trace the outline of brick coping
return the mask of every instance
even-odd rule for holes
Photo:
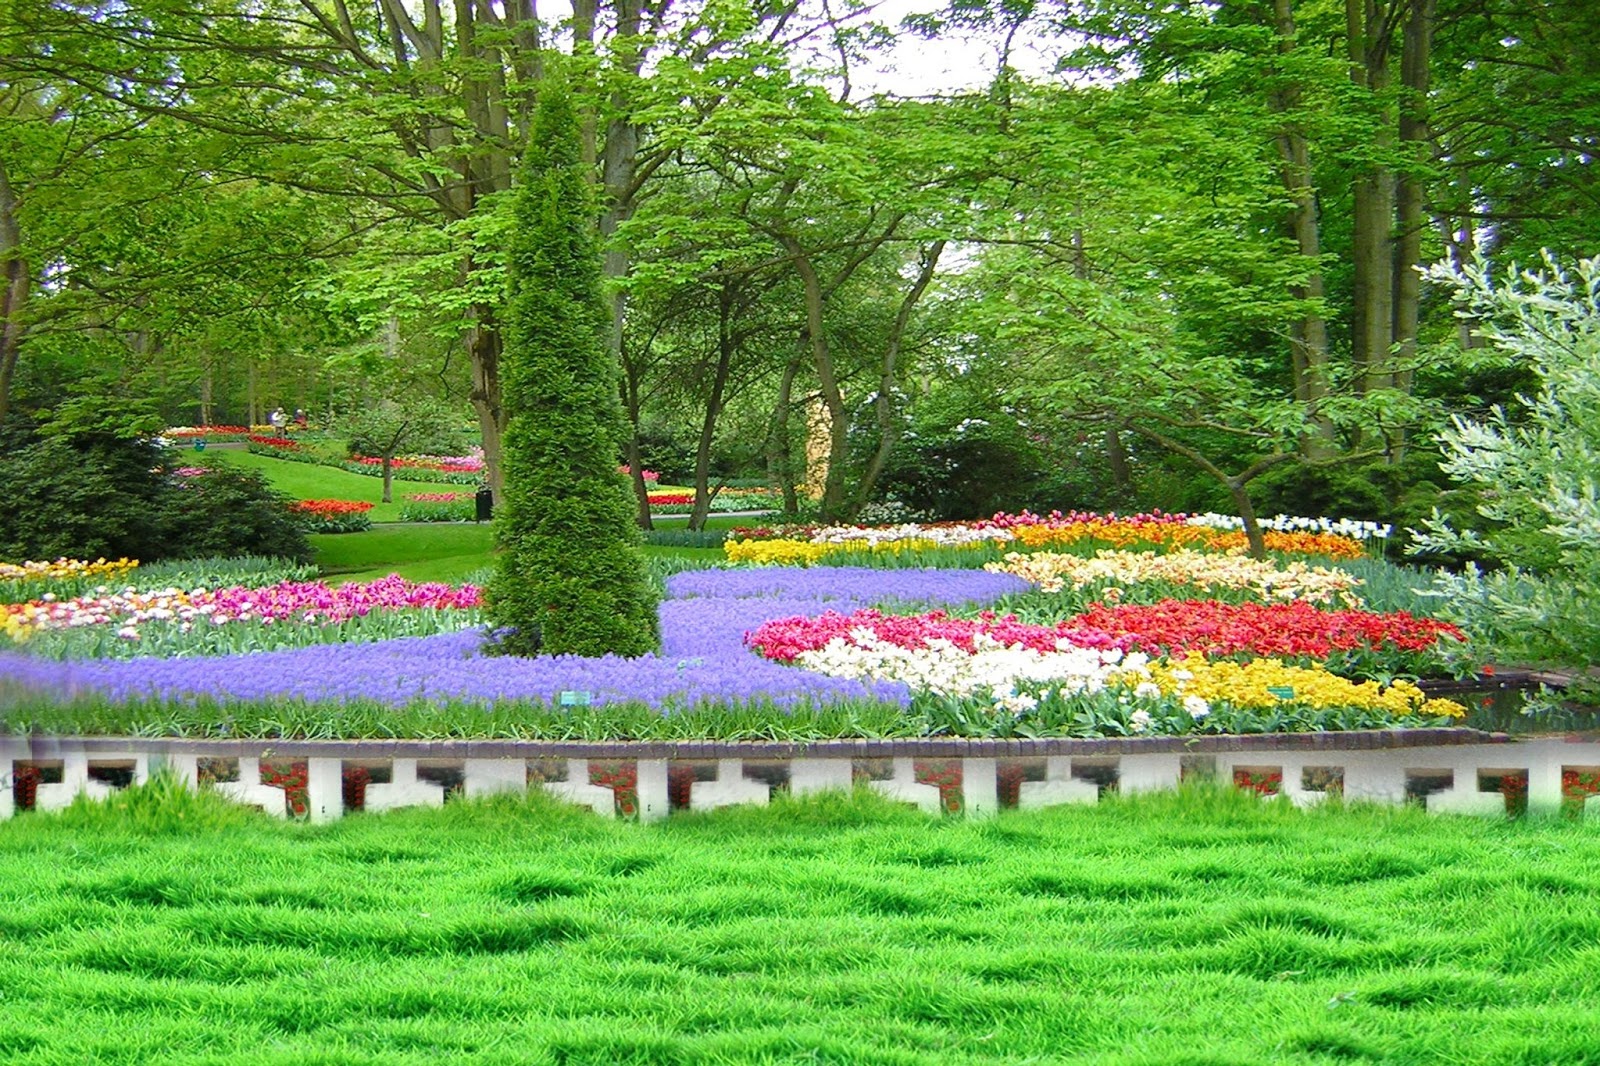
[[[181,755],[365,759],[417,758],[430,760],[567,758],[672,760],[729,759],[1011,758],[1233,752],[1321,751],[1334,752],[1513,743],[1520,738],[1468,728],[1447,727],[1239,735],[1008,739],[950,737],[792,741],[714,741],[710,740],[574,741],[495,739],[345,739],[341,740],[188,738],[119,736],[0,735],[0,757],[44,760],[69,752],[96,754],[139,749],[152,755]]]

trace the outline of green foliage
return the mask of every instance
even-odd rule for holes
[[[174,548],[159,554],[183,557],[220,556],[238,554],[273,556],[305,562],[313,557],[304,526],[291,509],[292,500],[274,491],[261,472],[222,466],[201,477],[191,478],[172,488],[168,494],[167,535]]]
[[[12,444],[0,459],[0,478],[8,487],[8,506],[0,516],[0,557],[13,560],[66,558],[127,557],[143,561],[211,556],[252,555],[309,561],[311,550],[286,498],[273,492],[261,474],[223,466],[201,477],[175,481],[165,472],[175,457],[148,438],[121,438],[97,433],[39,436],[17,427],[6,434]]]
[[[1265,517],[1280,514],[1372,521],[1392,526],[1400,541],[1399,532],[1422,524],[1447,495],[1448,479],[1439,471],[1439,453],[1423,444],[1409,450],[1399,464],[1379,458],[1356,462],[1288,463],[1267,472],[1251,483],[1251,495],[1258,514]]]
[[[0,558],[17,561],[68,558],[124,557],[145,560],[182,553],[178,546],[167,542],[167,507],[175,490],[163,471],[163,452],[148,438],[122,439],[103,435],[38,437],[20,431],[10,433],[0,460],[0,483],[6,486],[6,505],[0,509]],[[216,554],[202,550],[194,554]]]
[[[403,453],[420,453],[440,455],[459,455],[465,452],[469,444],[468,436],[461,426],[460,412],[452,407],[423,396],[407,394],[402,398],[392,398],[360,407],[347,416],[342,426],[343,435],[348,443],[349,454],[388,458]]]
[[[1416,551],[1464,551],[1502,563],[1504,569],[1486,576],[1473,565],[1462,575],[1441,575],[1439,582],[1449,610],[1465,624],[1475,625],[1507,654],[1587,664],[1600,661],[1600,624],[1592,605],[1600,590],[1600,493],[1595,476],[1600,467],[1600,259],[1583,260],[1569,273],[1548,257],[1544,269],[1496,278],[1482,262],[1456,270],[1442,265],[1431,270],[1430,279],[1453,288],[1466,314],[1481,322],[1481,334],[1515,363],[1528,367],[1540,381],[1537,391],[1519,397],[1515,413],[1496,406],[1482,422],[1459,417],[1441,434],[1447,474],[1478,491],[1477,513],[1493,527],[1486,531],[1464,528],[1437,511],[1417,537]]]
[[[495,527],[503,551],[500,570],[487,595],[491,621],[503,630],[501,648],[511,654],[555,653],[640,655],[658,646],[655,596],[644,574],[632,496],[616,465],[626,430],[618,392],[619,367],[607,347],[609,316],[600,291],[600,263],[593,209],[581,158],[578,121],[564,87],[550,80],[544,84],[518,192],[510,255],[512,290],[501,369],[505,411],[505,495]]]

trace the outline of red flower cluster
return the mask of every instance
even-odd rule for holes
[[[649,502],[653,505],[689,505],[693,503],[695,498],[694,493],[649,492]]]
[[[769,659],[790,663],[802,652],[821,649],[834,637],[847,637],[852,630],[866,627],[879,639],[895,646],[912,650],[926,647],[932,640],[943,640],[972,653],[976,636],[983,634],[1008,647],[1019,644],[1039,652],[1055,652],[1057,640],[1066,635],[1077,646],[1096,648],[1126,648],[1132,644],[1131,638],[1085,632],[1066,633],[1067,622],[1053,627],[1019,622],[1013,614],[998,618],[993,612],[983,612],[978,619],[956,619],[939,610],[912,616],[885,615],[875,609],[863,609],[846,616],[832,611],[816,617],[797,616],[769,621],[745,635],[745,643]]]
[[[1253,791],[1262,796],[1276,796],[1282,791],[1283,774],[1277,771],[1255,772],[1244,769],[1235,769],[1233,776],[1234,786],[1242,790]]]
[[[294,509],[322,518],[330,518],[344,515],[365,513],[374,507],[374,503],[362,501],[348,501],[333,499],[297,501]]]
[[[1278,604],[1238,604],[1193,600],[1166,600],[1153,605],[1096,605],[1061,626],[1061,634],[1076,643],[1095,647],[1084,639],[1123,638],[1131,647],[1154,654],[1198,651],[1212,656],[1247,652],[1267,656],[1327,658],[1331,653],[1387,646],[1406,651],[1422,651],[1434,648],[1442,638],[1465,641],[1465,634],[1453,624],[1414,616],[1407,612],[1378,613],[1358,610],[1324,610],[1301,601]]]
[[[298,448],[297,442],[287,438],[252,434],[248,436],[248,442],[271,447],[293,449]]]

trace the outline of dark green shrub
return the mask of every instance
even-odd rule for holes
[[[541,84],[538,109],[516,196],[509,254],[511,292],[501,364],[503,401],[508,420],[504,438],[505,496],[495,522],[501,553],[499,569],[486,597],[490,620],[501,629],[500,649],[511,654],[555,653],[639,655],[657,648],[656,594],[647,577],[632,494],[616,464],[627,429],[619,396],[620,369],[606,342],[611,319],[600,289],[600,263],[592,202],[582,159],[577,119],[563,87],[550,80]]]
[[[14,561],[70,558],[125,557],[147,560],[166,555],[164,503],[172,488],[162,468],[162,450],[148,439],[122,440],[98,435],[38,437],[20,429],[8,433],[0,460],[0,483],[6,487],[5,507],[0,508],[0,558]]]
[[[303,522],[293,513],[291,499],[273,491],[260,472],[223,466],[199,477],[186,479],[170,488],[163,517],[167,528],[165,557],[256,555],[308,561],[313,557]]]

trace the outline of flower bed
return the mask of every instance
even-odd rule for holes
[[[1237,548],[1220,554],[1181,548],[1165,554],[1104,549],[1091,557],[1050,552],[1008,553],[1002,562],[986,564],[986,570],[1016,574],[1046,592],[1092,588],[1108,601],[1121,598],[1127,585],[1189,585],[1214,594],[1218,590],[1245,591],[1267,601],[1298,601],[1323,604],[1361,605],[1355,591],[1363,582],[1349,571],[1292,561],[1281,567],[1274,561],[1249,559]]]
[[[392,576],[378,581],[330,586],[322,582],[288,581],[262,587],[180,588],[96,594],[65,600],[44,600],[8,606],[0,613],[0,632],[38,656],[58,659],[201,655],[233,650],[261,650],[346,639],[371,639],[456,629],[476,623],[481,591],[470,584],[457,588],[437,583],[414,583]]]
[[[1323,730],[1440,724],[1464,713],[1459,704],[1427,699],[1412,683],[1341,679],[1324,668],[1260,657],[1244,663],[1192,654],[1169,661],[1132,648],[1138,635],[1098,630],[1096,648],[1063,637],[1090,632],[1082,626],[1034,627],[996,616],[961,619],[926,607],[990,602],[1026,587],[1020,577],[977,570],[770,569],[690,571],[671,577],[661,611],[664,651],[638,659],[553,657],[484,659],[482,632],[472,626],[476,591],[434,589],[432,597],[359,595],[369,608],[328,611],[326,586],[313,596],[270,592],[220,623],[201,613],[193,595],[164,603],[79,604],[73,631],[98,633],[98,650],[63,665],[14,654],[0,656],[0,681],[51,705],[101,700],[88,720],[103,730],[108,704],[137,704],[164,722],[256,721],[255,729],[382,729],[378,706],[403,709],[412,725],[442,716],[466,724],[457,707],[493,707],[498,728],[533,735],[582,727],[606,735],[654,735],[657,729],[828,731],[900,735],[1099,736]],[[197,655],[180,641],[231,631],[249,635],[255,654]],[[409,617],[436,635],[386,639],[385,619]],[[897,617],[869,607],[892,602],[924,613]],[[655,727],[627,708],[672,712]],[[137,638],[116,635],[138,612]],[[105,659],[108,640],[128,662]],[[237,646],[213,642],[202,651],[227,651]],[[350,712],[318,711],[347,704]]]
[[[909,523],[884,527],[759,526],[735,528],[724,546],[729,561],[771,565],[815,565],[824,560],[859,556],[886,558],[895,556],[979,550],[993,553],[1007,546],[1035,550],[1072,546],[1152,549],[1165,553],[1184,549],[1241,553],[1249,546],[1243,533],[1190,522],[1186,515],[1154,513],[1124,517],[1081,512],[1038,516],[1025,512],[1016,515],[1001,513],[986,521],[961,523]],[[1338,533],[1297,529],[1268,530],[1262,535],[1268,552],[1355,560],[1366,554],[1361,540]],[[966,559],[977,566],[994,559]]]
[[[239,441],[248,439],[252,431],[250,426],[211,425],[200,427],[170,427],[163,431],[162,437],[176,441],[203,440],[209,442]]]
[[[371,521],[367,514],[375,507],[371,502],[330,499],[299,500],[292,507],[311,533],[330,534],[360,532],[371,528]]]
[[[0,563],[0,604],[14,604],[47,597],[54,599],[74,596],[92,587],[124,578],[138,567],[138,561],[123,558],[112,561],[101,558],[92,562],[61,558],[52,562],[30,561],[19,563]]]

